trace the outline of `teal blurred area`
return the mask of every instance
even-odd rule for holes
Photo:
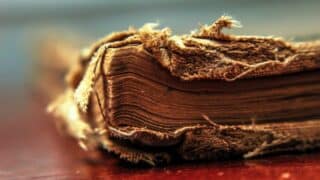
[[[31,52],[36,45],[34,40],[39,32],[50,29],[52,32],[57,29],[84,35],[93,41],[111,32],[126,29],[130,25],[139,27],[146,22],[159,22],[162,27],[168,26],[172,28],[174,34],[187,33],[191,30],[196,29],[200,24],[211,23],[220,16],[225,14],[230,15],[242,22],[243,28],[230,31],[228,33],[244,34],[249,35],[264,35],[283,36],[288,39],[293,40],[310,39],[319,38],[320,26],[320,0],[307,0],[303,1],[293,0],[284,0],[280,1],[272,0],[265,1],[259,0],[226,0],[222,1],[214,0],[193,1],[189,0],[163,0],[159,1],[151,0],[120,0],[105,1],[93,0],[89,1],[85,0],[72,0],[68,1],[60,0],[51,1],[43,0],[0,0],[0,103],[7,103],[7,109],[0,109],[1,117],[6,117],[16,109],[22,109],[26,107],[28,103],[26,97],[32,87],[32,83],[35,75],[34,60]]]

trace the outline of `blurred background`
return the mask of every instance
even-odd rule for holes
[[[54,34],[57,39],[60,35],[64,37],[80,37],[84,39],[88,44],[110,32],[127,29],[129,25],[139,27],[147,22],[159,22],[162,27],[170,26],[175,34],[186,33],[197,28],[202,24],[210,23],[222,15],[230,15],[242,22],[243,28],[227,31],[231,33],[250,35],[265,35],[282,36],[289,40],[299,41],[319,38],[320,28],[320,0],[306,0],[302,1],[296,0],[270,0],[266,1],[260,0],[205,0],[201,1],[181,0],[163,0],[159,1],[151,0],[114,0],[108,1],[90,0],[72,0],[68,1],[62,0],[49,1],[45,0],[0,0],[0,101],[2,105],[0,111],[0,121],[12,119],[12,114],[20,113],[25,110],[29,102],[34,100],[30,95],[32,91],[33,81],[42,74],[37,74],[36,63],[36,57],[39,38],[45,38],[47,33]]]

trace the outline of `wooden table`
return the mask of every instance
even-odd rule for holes
[[[128,165],[110,154],[106,154],[100,160],[89,158],[87,154],[82,151],[73,140],[60,136],[54,126],[53,119],[45,113],[45,106],[43,102],[33,101],[29,97],[30,105],[24,109],[19,109],[12,115],[1,121],[0,128],[0,140],[1,144],[0,153],[0,179],[97,179],[162,179],[162,180],[179,178],[184,179],[255,179],[319,179],[320,171],[320,153],[315,152],[306,154],[273,156],[264,158],[244,161],[239,160],[235,161],[200,163],[193,162],[173,165],[165,167],[153,167],[155,168]],[[1,107],[6,106],[3,101]]]

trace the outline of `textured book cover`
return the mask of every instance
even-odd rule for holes
[[[155,24],[147,24],[139,29],[130,28],[126,31],[113,33],[98,41],[90,47],[85,49],[75,58],[66,77],[67,85],[64,92],[48,107],[49,112],[55,115],[60,128],[76,139],[82,148],[89,150],[100,148],[116,154],[121,158],[134,163],[143,162],[153,165],[180,160],[215,160],[235,158],[249,158],[269,154],[292,151],[304,151],[320,147],[320,110],[320,83],[320,42],[289,42],[280,38],[251,36],[239,36],[223,33],[223,28],[237,27],[241,24],[227,16],[223,16],[211,25],[205,25],[187,35],[172,35],[169,28],[157,29]]]

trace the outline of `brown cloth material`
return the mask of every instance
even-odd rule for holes
[[[320,74],[318,70],[320,66],[320,41],[295,43],[272,37],[240,36],[229,35],[222,33],[222,29],[240,25],[225,15],[211,25],[206,25],[188,35],[172,36],[168,28],[157,30],[154,24],[148,24],[137,30],[130,27],[128,31],[112,33],[83,51],[77,63],[72,66],[66,77],[68,86],[63,94],[49,106],[48,110],[58,117],[58,124],[69,134],[77,140],[83,149],[94,149],[100,147],[116,154],[121,158],[135,163],[144,162],[152,165],[171,162],[175,158],[186,160],[206,160],[242,157],[246,158],[284,151],[303,151],[319,147],[320,134],[319,107]]]

